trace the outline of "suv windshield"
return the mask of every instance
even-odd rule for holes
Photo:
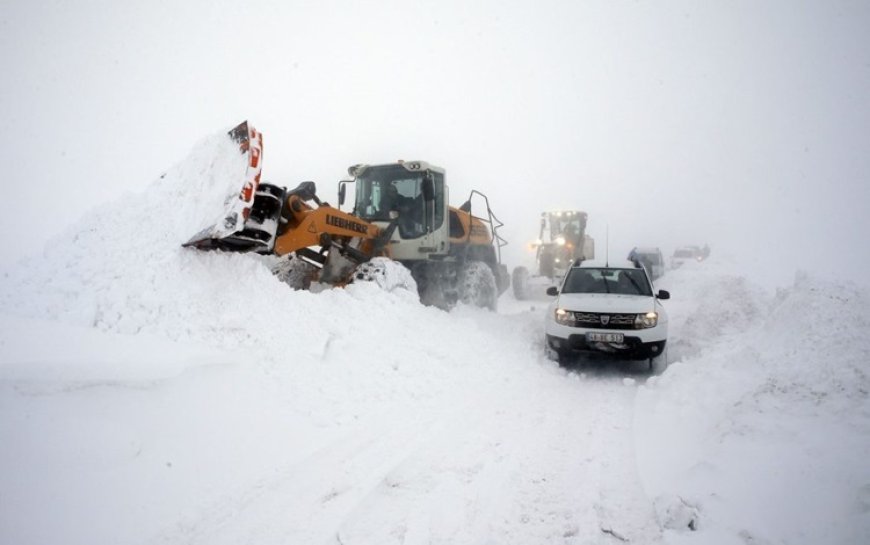
[[[563,286],[562,293],[620,294],[626,295],[652,296],[651,286],[643,269],[584,268],[576,267],[570,270]]]

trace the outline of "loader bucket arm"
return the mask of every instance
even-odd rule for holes
[[[313,183],[308,182],[289,192],[280,216],[282,222],[272,253],[278,256],[292,254],[315,265],[319,270],[315,277],[319,282],[335,285],[343,285],[349,282],[357,266],[377,255],[390,255],[390,248],[386,246],[395,227],[395,222],[385,229],[324,203],[314,208],[307,201],[319,202],[315,195]]]

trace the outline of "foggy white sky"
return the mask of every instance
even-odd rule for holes
[[[446,167],[453,202],[459,205],[472,187],[487,193],[511,243],[506,255],[509,266],[519,265],[525,244],[534,238],[538,213],[549,208],[578,208],[590,212],[590,230],[602,251],[606,224],[610,227],[611,255],[625,254],[634,245],[659,245],[667,255],[678,245],[709,242],[715,251],[766,257],[758,264],[786,263],[786,280],[798,266],[830,273],[843,265],[870,266],[868,205],[870,186],[870,3],[861,1],[673,2],[332,2],[198,1],[170,2],[0,1],[0,116],[4,129],[0,159],[7,169],[1,183],[9,199],[2,219],[3,261],[40,251],[45,240],[94,207],[143,191],[160,172],[182,158],[199,138],[248,119],[265,134],[264,177],[283,186],[314,179],[322,195],[334,201],[336,185],[350,163],[421,159]]]

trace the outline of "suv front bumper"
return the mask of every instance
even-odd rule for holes
[[[645,342],[641,337],[625,335],[623,343],[618,344],[602,342],[588,342],[585,334],[572,334],[565,338],[547,334],[546,337],[547,345],[558,353],[567,354],[574,352],[587,352],[612,355],[632,359],[646,359],[658,356],[664,352],[666,340]]]

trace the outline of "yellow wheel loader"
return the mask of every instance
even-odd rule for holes
[[[576,261],[594,258],[594,240],[586,232],[588,213],[577,210],[560,210],[541,213],[539,238],[529,246],[536,254],[535,259],[536,265],[533,274],[524,266],[516,267],[512,274],[512,284],[515,299],[522,300],[544,295],[547,288],[559,282],[566,272]]]
[[[247,174],[238,196],[230,199],[223,215],[218,222],[193,236],[184,246],[198,249],[256,253],[288,258],[283,269],[285,276],[296,276],[294,287],[307,287],[312,282],[341,286],[356,280],[370,280],[380,272],[377,257],[388,258],[405,266],[415,279],[422,303],[448,309],[459,302],[495,309],[498,297],[511,283],[506,267],[501,264],[500,251],[505,242],[496,232],[502,224],[492,212],[485,195],[473,190],[467,201],[458,208],[449,206],[445,170],[422,161],[403,161],[387,164],[351,166],[348,171],[352,179],[339,182],[339,207],[334,207],[318,198],[314,182],[304,182],[292,190],[260,181],[262,154],[262,135],[245,122],[230,131],[229,135],[248,158]],[[471,213],[471,199],[476,196],[485,204],[486,218]],[[341,211],[349,185],[354,189],[354,203],[352,212]]]

